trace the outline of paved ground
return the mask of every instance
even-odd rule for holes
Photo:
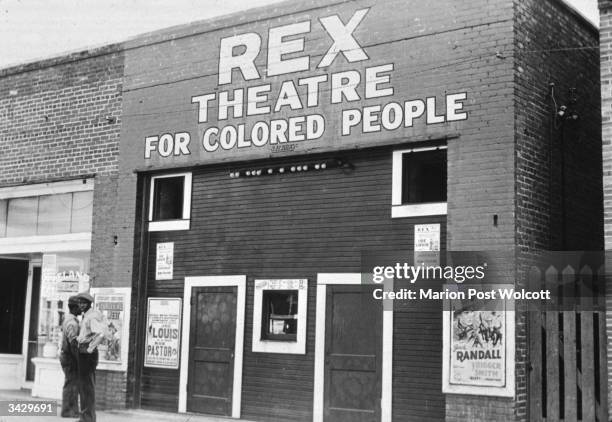
[[[97,411],[97,422],[154,422],[158,421],[179,422],[225,422],[236,421],[236,419],[204,416],[198,415],[157,412],[142,410],[116,410],[112,411]],[[4,416],[0,415],[0,422],[60,422],[75,421],[75,418],[62,418],[58,416]],[[12,401],[37,400],[44,400],[39,398],[31,398],[29,390],[0,390],[0,402]],[[245,422],[245,420],[239,420]]]

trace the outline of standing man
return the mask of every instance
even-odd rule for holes
[[[65,375],[65,379],[62,392],[62,404],[61,417],[79,417],[79,411],[78,399],[79,387],[78,357],[79,357],[77,338],[79,331],[79,323],[76,317],[81,313],[78,298],[72,295],[68,300],[68,304],[69,312],[66,316],[62,325],[62,341],[60,355],[60,361],[62,369]]]
[[[96,422],[95,403],[95,373],[98,362],[98,352],[97,347],[108,334],[108,324],[106,319],[103,314],[93,308],[93,297],[88,293],[84,292],[77,295],[79,302],[80,309],[83,314],[83,318],[80,325],[80,331],[77,339],[79,346],[79,390],[81,401],[81,411],[80,422]]]

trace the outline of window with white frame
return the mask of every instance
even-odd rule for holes
[[[447,154],[446,145],[440,146],[424,147],[393,151],[392,210],[392,218],[437,215],[443,215],[447,213]]]
[[[21,238],[35,236],[65,235],[83,233],[91,233],[93,209],[93,180],[84,179],[82,180],[57,182],[45,184],[26,185],[0,189],[0,238]]]
[[[178,174],[170,174],[155,176],[151,178],[150,190],[149,213],[149,231],[189,230],[190,226],[191,196],[192,177],[191,173],[182,173]]]
[[[254,352],[305,354],[307,294],[308,281],[304,279],[275,279],[273,280],[255,280],[253,323],[253,344],[252,348]]]

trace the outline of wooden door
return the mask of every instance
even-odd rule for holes
[[[325,357],[325,390],[324,417],[325,421],[367,422],[380,421],[382,334],[382,310],[381,301],[372,299],[372,286],[327,285]]]
[[[237,300],[237,287],[194,287],[192,291],[190,337],[189,369],[187,395],[187,411],[231,416],[232,404]]]

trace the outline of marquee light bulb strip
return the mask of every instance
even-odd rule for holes
[[[264,167],[260,168],[256,167],[252,168],[247,168],[240,170],[234,170],[230,171],[229,176],[231,178],[252,177],[256,177],[264,175],[268,175],[305,172],[312,170],[319,171],[334,168],[348,169],[352,170],[355,167],[350,163],[341,159],[336,159],[320,162],[285,165],[270,167]]]

